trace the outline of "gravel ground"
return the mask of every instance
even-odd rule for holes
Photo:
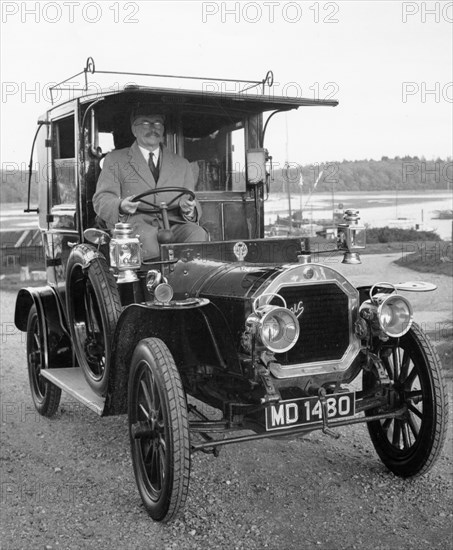
[[[197,454],[193,456],[189,496],[182,517],[169,525],[157,524],[150,520],[143,508],[136,488],[130,459],[126,417],[101,418],[63,395],[59,411],[52,420],[40,417],[33,408],[27,381],[24,335],[16,331],[12,323],[16,293],[4,290],[1,294],[2,316],[0,380],[1,388],[1,548],[6,549],[204,549],[371,549],[375,550],[450,549],[453,544],[452,428],[450,424],[444,451],[433,470],[426,477],[405,481],[388,472],[376,456],[364,425],[340,428],[341,439],[335,440],[316,431],[303,437],[261,441],[223,448],[219,457]],[[451,322],[451,279],[439,277],[440,291],[435,294],[417,296],[419,322]],[[389,264],[385,280],[414,280],[426,278]],[[361,282],[381,276],[366,258],[360,270]],[[450,400],[453,392],[450,365],[447,374]]]

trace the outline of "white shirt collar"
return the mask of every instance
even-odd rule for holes
[[[153,151],[154,157],[154,162],[157,167],[158,164],[161,150],[159,145],[159,147]],[[148,163],[150,151],[138,145],[138,146],[146,161]]]

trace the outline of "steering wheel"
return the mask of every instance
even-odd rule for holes
[[[181,187],[162,187],[143,192],[135,196],[132,200],[132,202],[140,202],[149,206],[151,208],[143,208],[139,206],[137,209],[138,212],[147,213],[153,213],[157,214],[162,212],[161,206],[142,199],[151,195],[155,195],[160,193],[173,192],[177,193],[173,199],[166,204],[169,211],[175,210],[179,208],[179,204],[175,202],[181,197],[186,194],[190,196],[191,200],[195,200],[195,193],[189,189]]]

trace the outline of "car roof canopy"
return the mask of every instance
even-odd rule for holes
[[[326,100],[276,95],[273,90],[274,78],[272,71],[268,71],[264,79],[260,81],[233,79],[224,79],[196,76],[163,75],[157,74],[114,71],[96,70],[93,58],[89,56],[85,67],[82,71],[50,87],[52,101],[54,91],[78,91],[82,92],[78,98],[81,102],[92,101],[96,98],[106,98],[110,96],[120,96],[124,94],[137,94],[136,101],[145,100],[159,104],[176,104],[194,107],[213,108],[220,107],[232,115],[260,113],[271,110],[288,110],[297,108],[301,106],[335,106],[339,103],[335,100]],[[122,89],[115,82],[116,90],[112,87],[104,89],[93,82],[89,82],[88,76],[96,73],[111,76],[138,76],[144,78],[174,79],[188,81],[203,81],[202,90],[183,89],[179,86],[171,87],[156,87],[136,85],[125,85]],[[74,81],[79,75],[84,75],[84,87],[73,87]],[[223,88],[231,87],[231,81],[239,91],[233,92]],[[88,91],[94,87],[98,90],[94,92]],[[261,93],[256,92],[261,85]],[[222,91],[219,92],[219,82]],[[293,83],[297,89],[297,83]],[[66,85],[71,85],[69,89]]]
[[[315,106],[322,105],[335,106],[338,101],[330,101],[288,97],[276,97],[272,95],[257,94],[223,93],[133,86],[117,92],[107,91],[84,97],[81,101],[90,103],[94,100],[103,98],[97,109],[100,125],[103,126],[107,119],[113,116],[128,118],[133,109],[145,106],[149,107],[150,112],[162,113],[168,116],[177,113],[184,119],[196,120],[200,135],[209,133],[225,123],[237,123],[247,116],[259,114],[268,111],[286,111],[303,106]]]
[[[202,137],[225,125],[240,123],[247,116],[257,115],[269,111],[287,111],[304,106],[336,106],[339,101],[275,95],[273,88],[273,74],[270,70],[262,81],[251,81],[202,77],[187,77],[172,75],[156,75],[144,73],[132,73],[108,71],[99,71],[95,69],[94,61],[90,56],[83,71],[51,87],[51,92],[69,90],[63,86],[83,74],[85,82],[84,87],[70,89],[81,92],[75,99],[74,95],[69,101],[76,100],[87,107],[95,102],[99,128],[108,131],[111,125],[127,126],[131,112],[138,106],[147,106],[153,112],[166,114],[169,118],[180,117],[184,126],[193,137]],[[104,89],[88,81],[88,75],[95,73],[112,76],[138,76],[142,78],[152,78],[202,81],[202,89],[194,90],[177,87],[162,87],[128,84],[121,88],[117,83],[112,87]],[[238,92],[220,91],[232,87],[237,88]]]

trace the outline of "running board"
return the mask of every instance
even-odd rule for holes
[[[99,415],[102,416],[105,403],[105,398],[99,396],[91,389],[86,381],[81,368],[65,368],[45,369],[41,370],[40,374],[54,384]]]

